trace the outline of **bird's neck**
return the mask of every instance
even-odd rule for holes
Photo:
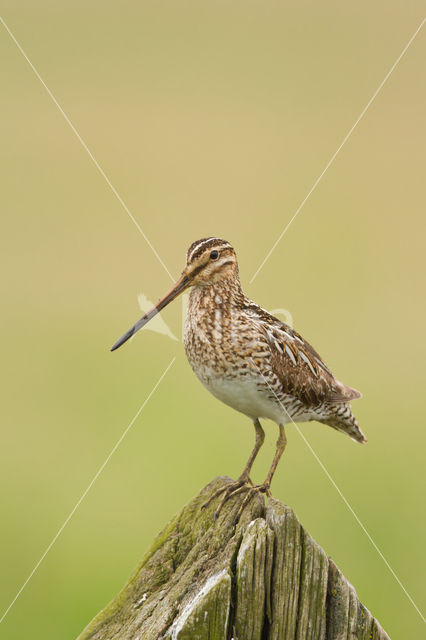
[[[207,309],[213,307],[221,306],[238,307],[242,305],[245,298],[238,275],[231,278],[225,278],[210,284],[202,286],[194,286],[191,291],[189,300],[190,306],[195,306]]]

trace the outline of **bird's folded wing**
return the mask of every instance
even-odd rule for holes
[[[252,307],[253,318],[263,331],[270,350],[270,359],[272,368],[282,385],[282,391],[297,398],[307,406],[313,407],[324,402],[344,403],[361,396],[358,391],[346,386],[335,378],[314,348],[290,327],[261,308],[257,313]]]

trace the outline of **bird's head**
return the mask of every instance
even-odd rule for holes
[[[238,276],[238,266],[235,251],[228,241],[212,237],[199,240],[191,244],[187,252],[186,265],[181,276],[172,288],[151,310],[138,320],[136,324],[113,345],[111,351],[115,350],[123,344],[148,322],[153,317],[180,294],[190,287],[205,287],[226,280],[232,279]]]
[[[186,265],[183,273],[188,279],[188,286],[207,286],[235,276],[238,271],[237,261],[235,251],[228,241],[217,238],[206,238],[194,242],[189,248],[187,252]]]

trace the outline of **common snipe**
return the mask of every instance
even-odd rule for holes
[[[185,269],[174,287],[120,339],[113,345],[112,350],[117,349],[184,290],[191,287],[184,342],[188,359],[196,375],[207,389],[221,401],[246,415],[253,421],[256,435],[255,445],[244,469],[238,480],[227,488],[216,511],[218,513],[226,499],[236,492],[248,490],[243,506],[256,490],[268,494],[274,472],[286,445],[284,426],[291,421],[307,421],[316,420],[346,434],[361,444],[366,441],[351,411],[349,402],[362,394],[337,380],[312,346],[291,328],[247,298],[241,288],[235,251],[229,243],[218,238],[206,238],[193,243],[188,249]],[[279,436],[273,462],[263,484],[256,487],[251,484],[250,473],[254,461],[264,441],[264,432],[258,418],[270,418],[279,425]]]

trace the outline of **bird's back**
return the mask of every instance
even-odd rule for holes
[[[347,434],[357,442],[367,442],[351,410],[350,401],[361,397],[361,392],[342,383],[336,378],[315,349],[293,329],[250,301],[248,308],[266,336],[270,349],[269,359],[271,367],[280,382],[280,388],[285,398],[294,398],[297,402],[290,403],[290,407],[295,407],[290,419],[303,421],[308,414],[313,416],[307,419],[314,419]]]

